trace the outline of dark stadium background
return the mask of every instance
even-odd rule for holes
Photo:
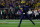
[[[27,5],[27,6],[31,6],[29,7],[29,12],[31,10],[31,12],[30,12],[31,13],[30,16],[32,19],[40,19],[40,0],[0,0],[0,19],[20,19],[21,13],[20,13],[20,6],[24,5],[25,6]],[[36,17],[35,17],[35,14],[37,9],[37,12],[39,15],[36,15]],[[34,11],[35,11],[35,13],[33,14]],[[27,19],[27,18],[24,18],[24,19]],[[33,12],[32,11],[33,11]],[[32,12],[32,13],[31,12]],[[24,16],[25,17],[25,16]]]

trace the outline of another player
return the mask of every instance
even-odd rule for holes
[[[35,25],[35,24],[27,13],[29,9],[28,10],[29,6],[27,5],[25,6],[21,6],[21,11],[22,9],[21,16],[20,22],[18,26],[19,27],[20,27],[20,26],[22,22],[23,17],[23,15],[24,17],[23,12],[25,13],[25,18],[27,16],[30,21]]]

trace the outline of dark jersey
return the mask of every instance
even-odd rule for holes
[[[20,7],[23,8],[23,13],[28,12],[29,8],[29,6],[27,6],[23,7],[25,6]]]

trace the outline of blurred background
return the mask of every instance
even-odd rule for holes
[[[18,27],[18,25],[20,21],[19,19],[21,18],[22,13],[22,11],[24,16],[22,22],[21,27],[40,27],[40,0],[0,0],[0,27]],[[25,11],[25,7],[26,9],[27,14],[31,17],[31,18],[35,24],[35,26],[31,23],[32,22],[28,20],[28,17],[25,17],[25,12],[24,14],[23,7]],[[27,19],[27,20],[26,21],[26,19]]]
[[[22,10],[21,6],[26,6],[24,7],[29,6],[28,10],[27,8],[28,12],[27,12],[31,18],[32,19],[40,19],[40,0],[0,0],[0,19],[20,19],[21,18],[21,14],[20,10]],[[26,19],[27,19],[27,17],[25,18],[25,16],[24,17],[23,19]],[[26,14],[24,12],[23,15],[24,15]]]

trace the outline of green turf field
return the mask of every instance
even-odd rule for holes
[[[0,20],[0,27],[18,27],[19,21],[21,20]],[[40,20],[32,20],[34,21],[36,25],[34,25],[28,20],[23,20],[21,26],[22,27],[40,27]]]

